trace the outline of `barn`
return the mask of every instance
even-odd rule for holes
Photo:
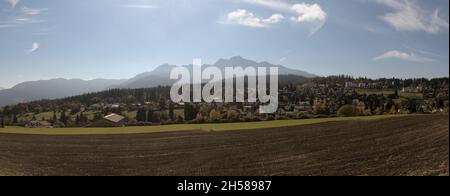
[[[126,118],[120,115],[116,114],[112,113],[114,114],[110,114],[96,121],[89,125],[89,127],[124,127],[124,119]]]

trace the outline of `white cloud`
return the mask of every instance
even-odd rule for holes
[[[304,3],[300,4],[295,4],[292,8],[300,15],[296,17],[293,17],[294,21],[299,22],[310,22],[321,21],[321,22],[326,20],[327,15],[321,8],[318,4],[307,4]]]
[[[142,5],[135,4],[137,5],[126,5],[123,7],[132,8],[147,9],[155,9],[160,8],[159,6],[151,5],[140,4]]]
[[[268,18],[263,20],[264,23],[269,24],[275,24],[280,22],[286,18],[281,14],[273,14],[272,16]]]
[[[20,1],[21,0],[7,0],[9,4],[10,4],[12,8],[15,8],[16,6]]]
[[[292,9],[299,15],[291,18],[292,21],[299,23],[304,23],[308,24],[309,28],[310,34],[311,35],[315,33],[322,28],[326,21],[327,17],[327,15],[320,6],[321,5],[315,4],[307,4],[303,3],[299,4],[292,5]]]
[[[32,46],[28,51],[27,49],[27,53],[32,53],[39,49],[40,48],[40,44],[36,42],[35,41],[32,45]]]
[[[376,0],[380,3],[389,7],[395,11],[380,17],[385,21],[392,26],[398,31],[415,32],[424,31],[433,34],[437,34],[445,29],[449,29],[449,22],[443,19],[439,15],[439,9],[434,10],[434,12],[430,12],[419,6],[415,1],[409,0]]]
[[[377,57],[373,58],[374,61],[378,61],[388,59],[398,59],[406,61],[421,63],[430,62],[434,61],[434,59],[427,58],[425,57],[419,56],[413,53],[409,53],[403,52],[397,50],[393,50],[391,51],[385,52],[385,53]]]
[[[274,14],[268,18],[266,19],[261,18],[257,17],[252,13],[244,9],[238,9],[238,10],[231,12],[227,15],[227,23],[236,24],[252,27],[258,27],[262,28],[265,27],[269,27],[270,24],[273,24],[281,22],[284,18],[284,16],[280,14]]]
[[[291,15],[290,20],[297,24],[301,24],[305,25],[308,29],[311,35],[321,29],[326,22],[327,18],[327,14],[322,8],[319,4],[315,4],[301,3],[293,4],[287,3],[283,1],[267,0],[241,0],[244,2],[257,5],[263,6],[272,9],[284,12]]]

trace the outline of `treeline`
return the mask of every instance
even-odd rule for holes
[[[449,78],[447,77],[429,79],[425,78],[412,78],[408,79],[390,78],[386,78],[372,79],[365,77],[360,77],[358,78],[347,75],[336,75],[338,76],[321,77],[315,78],[311,81],[314,83],[334,85],[339,84],[344,86],[346,82],[363,83],[377,83],[381,85],[385,85],[387,87],[392,88],[399,87],[420,86],[418,85],[426,86],[432,89],[444,88],[449,86]]]

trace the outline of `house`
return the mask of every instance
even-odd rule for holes
[[[46,121],[32,121],[28,122],[25,126],[27,128],[53,128],[52,124],[50,122]]]
[[[108,115],[96,121],[89,125],[89,127],[124,127],[124,121],[125,117],[121,116],[122,115],[114,114],[115,113]]]

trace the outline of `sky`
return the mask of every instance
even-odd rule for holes
[[[191,64],[193,58],[202,58],[204,63],[213,64],[219,59],[239,56],[260,62],[266,61],[324,76],[342,74],[374,78],[385,77],[409,78],[416,77],[449,77],[449,0],[237,0],[0,0],[0,87],[9,88],[23,81],[57,78],[69,78],[94,79],[98,78],[119,79],[130,78],[142,72],[149,71],[165,63],[180,65]]]

